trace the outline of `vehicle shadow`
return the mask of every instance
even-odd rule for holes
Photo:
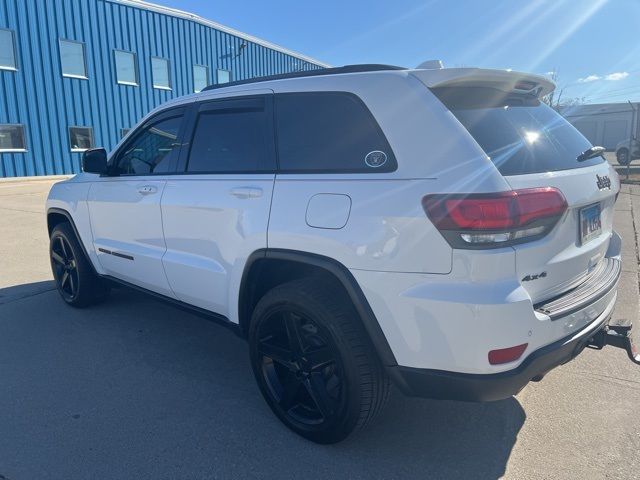
[[[86,478],[302,478],[498,478],[503,476],[510,454],[526,415],[516,398],[486,404],[437,401],[405,397],[395,391],[384,415],[368,428],[337,445],[317,445],[300,438],[283,427],[262,400],[250,368],[246,343],[224,327],[127,289],[118,289],[101,305],[78,311],[63,304],[55,290],[0,303],[0,377],[11,396],[0,395],[0,458],[12,458],[10,470],[0,472],[8,478],[41,478],[44,470],[53,478],[78,478],[78,471]]]
[[[43,293],[52,290],[56,288],[55,284],[53,280],[44,281],[12,286],[3,288],[0,288],[0,305],[24,298]]]

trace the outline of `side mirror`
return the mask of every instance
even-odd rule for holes
[[[104,148],[87,149],[83,154],[82,161],[82,170],[87,173],[105,174],[108,172],[107,159],[107,154]]]

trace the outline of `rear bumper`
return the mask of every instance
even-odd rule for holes
[[[610,318],[617,295],[616,294],[607,309],[595,320],[580,330],[570,335],[533,352],[517,367],[511,370],[490,374],[472,374],[397,366],[389,367],[389,374],[400,389],[407,395],[441,399],[469,401],[492,401],[504,399],[516,394],[533,379],[541,377],[552,369],[573,359],[588,345],[591,338],[606,326]]]

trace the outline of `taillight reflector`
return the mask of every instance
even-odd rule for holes
[[[489,351],[488,356],[489,364],[494,365],[508,363],[516,360],[520,358],[528,346],[528,342],[523,344],[503,349],[500,349]]]

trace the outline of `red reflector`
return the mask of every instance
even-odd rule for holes
[[[519,359],[526,349],[529,343],[525,343],[523,344],[503,349],[492,350],[488,354],[488,359],[490,364],[493,365],[508,363]]]

